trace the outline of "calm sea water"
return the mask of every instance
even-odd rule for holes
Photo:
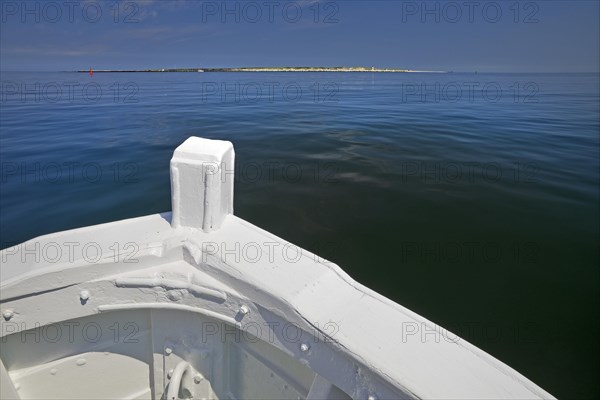
[[[169,160],[175,147],[192,135],[233,141],[237,155],[235,214],[337,263],[358,281],[449,329],[501,359],[558,397],[598,397],[599,314],[599,80],[597,75],[531,74],[403,74],[271,73],[254,74],[198,73],[140,74],[2,73],[0,149],[2,168],[0,198],[1,248],[8,247],[41,234],[170,210]]]

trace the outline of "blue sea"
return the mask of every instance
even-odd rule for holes
[[[30,73],[2,72],[0,136],[0,248],[6,248],[42,234],[170,210],[169,161],[174,149],[191,135],[233,141],[236,153],[235,214],[279,236],[335,262],[358,281],[460,335],[519,371],[557,397],[589,398],[600,397],[599,371],[599,180],[600,84],[598,74],[254,73]]]

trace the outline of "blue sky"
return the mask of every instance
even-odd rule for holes
[[[497,72],[599,72],[599,30],[600,10],[598,1],[433,1],[297,0],[292,2],[271,0],[245,1],[154,0],[150,1],[1,1],[0,68],[4,70],[51,70],[146,68],[322,65],[329,66],[349,66],[360,65],[431,70]]]

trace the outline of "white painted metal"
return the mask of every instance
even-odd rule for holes
[[[521,398],[552,398],[549,394],[506,365],[444,329],[354,281],[339,266],[295,246],[233,215],[233,146],[228,142],[191,138],[176,150],[171,163],[173,213],[147,216],[43,236],[2,251],[0,304],[2,313],[0,346],[2,398],[87,399],[110,398],[153,399],[169,398],[264,399]]]

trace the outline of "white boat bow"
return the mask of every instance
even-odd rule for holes
[[[340,267],[255,226],[233,215],[234,149],[230,142],[191,137],[176,149],[171,162],[172,212],[77,229],[40,237],[1,251],[1,309],[0,380],[2,399],[89,399],[112,398],[146,399],[177,398],[238,399],[370,399],[424,398],[465,399],[548,398],[552,396],[516,371],[461,338],[353,280]]]

